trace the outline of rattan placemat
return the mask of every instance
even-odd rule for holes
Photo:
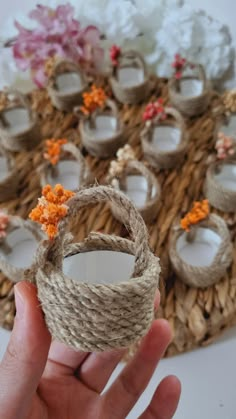
[[[150,235],[150,244],[152,249],[161,259],[162,271],[161,296],[161,306],[157,314],[168,319],[173,330],[174,340],[168,350],[167,355],[183,352],[209,343],[225,328],[232,324],[236,318],[236,214],[225,214],[218,211],[212,211],[224,217],[230,230],[234,247],[234,262],[228,271],[227,275],[216,285],[204,290],[191,288],[185,285],[174,275],[168,256],[168,239],[171,227],[176,218],[188,211],[192,205],[193,201],[204,197],[202,189],[209,160],[209,154],[214,153],[214,142],[213,133],[215,124],[212,109],[215,105],[212,101],[209,109],[203,116],[186,121],[190,135],[188,151],[183,165],[177,169],[166,171],[157,171],[156,175],[162,189],[161,204],[157,218],[148,227]],[[6,208],[12,214],[17,214],[26,218],[39,197],[41,193],[39,178],[37,168],[42,162],[42,154],[43,144],[31,152],[21,152],[16,155],[16,165],[20,181],[20,187],[17,199],[5,203],[0,206]],[[42,90],[33,92],[31,96],[33,108],[39,113],[44,138],[60,138],[65,137],[80,146],[77,118],[72,114],[67,114],[56,110],[51,104],[46,92]],[[101,205],[82,211],[79,215],[76,223],[80,228],[74,228],[77,239],[82,240],[91,230],[120,235],[126,235],[126,230],[113,217],[108,206]],[[143,127],[142,122],[142,115],[145,104],[139,106],[119,106],[120,113],[125,123],[130,145],[134,147],[137,157],[142,160],[142,154],[140,144],[140,133]],[[12,328],[15,310],[12,284],[0,274],[0,325],[8,329]],[[100,160],[90,156],[82,150],[90,167],[98,182],[103,182],[109,166],[110,160]],[[167,85],[165,81],[154,80],[153,96],[148,100],[156,99],[155,91],[161,87],[163,99],[168,103]]]

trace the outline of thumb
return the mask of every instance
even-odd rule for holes
[[[17,312],[12,333],[9,344],[0,367],[0,400],[1,412],[4,418],[18,418],[25,417],[29,408],[33,396],[36,390],[43,372],[46,362],[51,340],[50,335],[46,327],[41,309],[37,297],[36,288],[31,283],[23,282],[15,286],[15,292],[16,308]]]

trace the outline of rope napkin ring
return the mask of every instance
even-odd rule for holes
[[[36,284],[38,291],[38,296],[44,312],[47,325],[54,338],[76,349],[87,351],[102,351],[125,347],[140,339],[148,330],[154,318],[154,309],[153,305],[160,272],[159,259],[150,252],[148,244],[148,234],[143,219],[127,197],[113,188],[104,186],[98,186],[92,188],[80,190],[66,202],[66,215],[58,224],[57,234],[49,240],[41,243],[36,254],[36,263],[32,271],[27,273],[27,277]],[[135,254],[135,264],[132,277],[118,284],[102,284],[102,277],[100,284],[98,279],[98,283],[85,283],[81,277],[74,281],[63,273],[63,259],[77,253],[102,249]],[[79,210],[87,206],[107,201],[123,209],[123,222],[130,231],[132,241],[98,233],[92,233],[83,243],[71,243],[67,233],[71,220],[77,216]]]
[[[57,109],[64,111],[71,112],[75,106],[77,106],[82,103],[82,95],[84,91],[88,86],[88,82],[86,77],[77,64],[67,60],[61,59],[56,62],[52,70],[51,75],[49,79],[47,90],[53,104]],[[67,78],[63,81],[62,77]],[[61,77],[61,83],[59,82]]]
[[[189,215],[184,218],[181,223],[186,232],[185,232],[178,226],[173,227],[169,246],[169,254],[171,262],[176,273],[183,282],[192,287],[200,287],[205,288],[211,286],[219,281],[225,275],[226,271],[232,262],[233,250],[229,231],[225,222],[222,218],[214,214],[210,214],[205,213],[203,217],[199,218],[195,225],[184,225],[188,219]],[[197,262],[195,265],[188,262],[181,256],[181,247],[185,246],[189,246],[199,240],[203,240],[206,245],[211,245],[212,236],[207,237],[207,231],[214,232],[217,237],[217,242],[212,244],[216,247],[214,255],[209,264],[204,262],[201,266],[201,256],[196,254],[196,249],[192,250],[195,252],[195,259]],[[196,215],[202,210],[197,207],[201,203],[196,203]],[[197,236],[202,232],[202,238]],[[203,201],[204,203],[208,201]]]
[[[201,114],[205,111],[209,104],[211,96],[210,91],[210,87],[209,83],[206,79],[205,71],[202,65],[198,64],[194,64],[189,62],[185,60],[181,67],[181,71],[184,71],[189,68],[194,70],[194,74],[182,76],[182,73],[178,72],[173,75],[170,79],[168,84],[169,94],[170,100],[173,106],[186,116],[189,117],[195,116]],[[202,84],[202,92],[198,94],[194,95],[186,95],[181,94],[181,81],[193,81],[198,79]]]
[[[182,163],[187,150],[188,144],[188,135],[185,123],[183,118],[179,112],[175,109],[171,107],[163,107],[162,112],[155,115],[155,117],[151,119],[146,120],[145,127],[141,134],[141,140],[143,152],[146,159],[154,168],[159,169],[169,169],[173,168]],[[180,139],[178,144],[175,149],[170,150],[166,151],[159,149],[153,143],[153,138],[155,129],[159,127],[171,127],[179,129],[180,133]]]
[[[144,101],[150,94],[151,84],[146,64],[141,54],[136,51],[132,50],[127,51],[123,52],[117,47],[113,46],[110,52],[111,57],[113,66],[112,67],[112,73],[110,78],[110,82],[114,96],[120,102],[124,104],[137,104]],[[130,86],[125,86],[120,82],[119,77],[119,71],[127,68],[130,69],[138,69],[142,72],[143,80],[134,85]],[[116,55],[117,57],[114,61],[113,51],[116,47]]]
[[[2,94],[6,99],[5,106],[2,106],[0,112],[0,137],[2,141],[2,144],[5,149],[13,152],[22,150],[26,151],[31,150],[39,144],[41,140],[41,136],[40,127],[36,113],[32,111],[29,102],[25,95],[14,89],[6,89]],[[22,126],[18,125],[23,122]]]

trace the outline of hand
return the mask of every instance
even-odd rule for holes
[[[171,339],[170,328],[166,320],[156,320],[141,345],[135,356],[123,370],[108,390],[102,393],[111,374],[123,356],[124,351],[114,351],[103,353],[89,353],[77,352],[55,341],[51,343],[51,338],[44,322],[44,318],[37,299],[35,287],[29,283],[23,282],[15,286],[15,292],[17,313],[11,338],[6,352],[0,367],[0,417],[6,419],[124,419],[141,396],[149,381],[159,361]],[[173,376],[168,376],[160,383],[149,406],[141,416],[142,419],[168,419],[172,418],[177,407],[180,394],[180,384],[177,378]]]

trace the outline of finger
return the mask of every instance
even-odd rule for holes
[[[81,366],[78,371],[78,375],[81,381],[88,387],[92,390],[101,393],[105,387],[111,375],[118,364],[125,354],[126,350],[118,350],[116,351],[112,351],[101,353],[94,353],[89,356]],[[157,289],[154,305],[156,310],[159,306],[160,300],[160,294],[158,290]]]
[[[139,349],[134,357],[128,365],[123,370],[107,392],[104,395],[104,400],[106,412],[108,412],[108,417],[121,418],[126,416],[137,401],[147,385],[159,361],[171,340],[171,333],[169,323],[165,320],[156,320],[153,324],[149,332],[142,342]],[[114,406],[116,406],[116,412],[114,412]]]
[[[89,353],[85,352],[77,351],[57,341],[53,341],[51,345],[48,357],[48,361],[42,378],[46,378],[54,376],[63,376],[74,375],[75,372],[84,360],[88,357]]]
[[[124,355],[126,350],[120,350],[118,351],[112,351],[100,353],[92,353],[85,361],[78,370],[77,376],[83,384],[90,389],[98,393],[101,393],[105,387],[112,373]]]
[[[36,288],[31,284],[23,282],[15,285],[15,290],[16,308],[17,312],[12,333],[9,344],[0,367],[0,401],[1,411],[8,413],[9,417],[15,417],[20,418],[25,417],[32,398],[36,390],[44,369],[46,362],[50,344],[50,335],[46,327],[43,316],[37,297]]]
[[[140,419],[171,419],[175,413],[178,405],[181,391],[181,384],[177,377],[173,376],[169,376],[164,378],[161,382],[157,388],[151,401],[149,405],[145,411],[140,417]]]

